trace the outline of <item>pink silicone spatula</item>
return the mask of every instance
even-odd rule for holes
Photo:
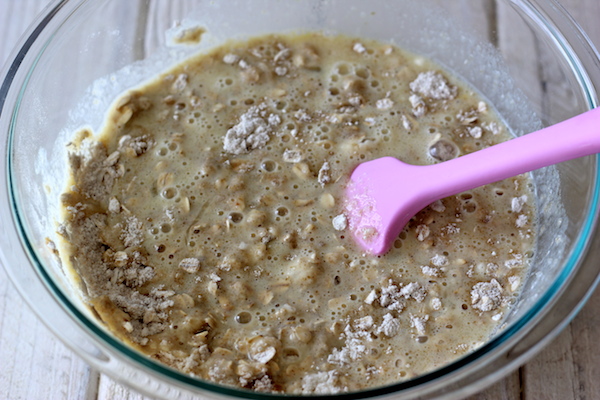
[[[433,165],[421,166],[409,165],[391,157],[385,157],[360,164],[352,173],[346,191],[345,212],[349,228],[358,244],[369,253],[376,255],[385,253],[411,218],[422,209],[436,200],[468,190],[550,165],[600,152],[600,107],[557,124],[476,152]]]

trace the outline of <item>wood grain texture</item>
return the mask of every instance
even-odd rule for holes
[[[35,399],[94,399],[95,395],[89,391],[91,383],[94,379],[94,374],[86,364],[55,338],[30,310],[9,281],[4,270],[0,267],[0,399],[22,400]],[[22,1],[0,0],[0,65],[4,64],[26,28],[49,1],[46,0],[26,0]]]
[[[600,317],[598,313],[600,306],[600,291],[596,290],[588,302],[574,320],[554,341],[532,360],[523,367],[523,398],[529,400],[596,399],[600,398],[600,344],[598,340],[600,336]],[[596,46],[600,45],[600,27],[597,22],[600,15],[600,1],[560,0],[563,5],[586,31],[592,41]],[[568,101],[568,92],[563,86],[557,73],[549,70],[543,78],[547,82],[548,88],[559,100]],[[548,105],[547,112],[560,112],[560,103]]]
[[[86,398],[91,374],[89,367],[55,338],[28,308],[14,288],[8,281],[6,274],[0,268],[0,361],[0,399],[35,399],[52,398],[56,399],[77,398]]]
[[[504,2],[498,2],[496,14],[497,16],[497,44],[511,70],[511,73],[515,80],[516,86],[522,89],[525,95],[532,100],[532,104],[542,104],[543,90],[541,82],[540,68],[537,49],[538,45],[534,35],[514,12],[511,6]],[[533,50],[529,53],[525,54],[520,50],[524,47]],[[542,114],[542,109],[534,109],[538,114]],[[537,85],[530,84],[538,81]]]
[[[457,0],[452,2],[445,0],[436,0],[437,3],[444,7],[444,10],[448,12],[448,17],[457,22],[463,29],[474,32],[482,37],[489,38],[494,44],[496,40],[496,7],[495,0]]]
[[[176,20],[174,16],[182,15],[186,15],[194,9],[195,0],[179,0],[176,2],[169,3],[159,0],[150,0],[148,6],[148,15],[150,16],[147,20],[147,24],[145,28],[146,32],[146,41],[145,46],[148,53],[157,48],[165,46],[166,42],[165,32],[181,21]]]
[[[0,268],[0,399],[27,399],[146,400],[150,399],[128,389],[109,378],[92,371],[75,355],[52,336],[27,307],[8,280],[4,271]],[[595,399],[600,397],[600,338],[600,292],[597,291],[575,319],[555,341],[521,369],[484,391],[469,398],[473,400]],[[49,0],[0,0],[0,64],[4,64],[10,51],[22,33]],[[483,34],[497,33],[498,44],[508,52],[511,46],[518,46],[520,41],[533,41],[526,31],[516,30],[508,17],[510,11],[496,6],[492,0],[476,4],[487,14],[486,19],[471,20],[472,27]],[[595,43],[600,44],[600,3],[596,0],[561,0],[566,8],[585,29]],[[560,76],[551,71],[540,69],[538,54],[529,59],[513,60],[520,66],[518,75],[526,79],[536,79],[550,83],[558,96],[564,95]],[[163,38],[157,35],[144,46],[157,46]],[[541,87],[526,94],[537,97],[545,89]],[[461,1],[462,10],[469,10],[470,1]],[[556,106],[548,105],[547,112],[561,112]],[[160,0],[149,2],[149,7],[160,7]],[[183,7],[191,7],[193,0],[178,3]],[[159,21],[145,21],[150,27]],[[155,27],[154,33],[169,27]],[[457,15],[463,11],[457,7]]]
[[[124,400],[152,400],[151,398],[142,395],[118,383],[105,375],[101,375],[98,388],[97,397],[98,400],[111,400],[115,399]]]

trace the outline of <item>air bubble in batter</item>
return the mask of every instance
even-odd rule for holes
[[[445,139],[441,139],[436,142],[430,146],[429,151],[430,155],[437,160],[442,161],[447,161],[456,158],[458,154],[458,149],[456,145],[452,142]]]
[[[176,196],[178,192],[176,188],[168,187],[170,188],[166,188],[161,192],[161,196],[166,199],[172,199]]]
[[[234,212],[230,213],[228,218],[234,223],[238,223],[242,221],[243,219],[243,214],[242,214],[238,212]]]
[[[346,75],[350,73],[350,67],[346,64],[341,64],[337,66],[337,71],[339,75]]]
[[[289,210],[285,207],[278,207],[276,211],[276,214],[279,216],[286,216],[288,214]]]
[[[357,70],[356,68],[355,75],[358,77],[364,79],[368,79],[370,75],[369,71],[365,68],[358,68]]]
[[[235,316],[236,323],[237,322],[241,324],[245,324],[249,323],[252,319],[252,315],[248,312],[244,311],[239,313]]]

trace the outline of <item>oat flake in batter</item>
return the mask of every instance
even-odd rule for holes
[[[359,390],[409,379],[444,365],[480,346],[498,326],[517,293],[531,255],[535,217],[530,181],[524,175],[438,201],[416,215],[384,257],[365,256],[351,240],[343,210],[343,189],[352,168],[361,162],[390,154],[412,164],[430,164],[462,155],[511,138],[506,129],[481,97],[435,64],[380,42],[317,34],[266,36],[223,46],[189,60],[116,101],[102,132],[80,131],[71,145],[71,181],[63,199],[66,218],[61,226],[63,259],[70,264],[85,288],[87,299],[102,321],[120,338],[150,357],[202,379],[252,390],[293,393],[334,393]]]

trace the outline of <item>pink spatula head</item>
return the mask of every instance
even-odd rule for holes
[[[360,164],[353,172],[346,190],[345,212],[350,230],[358,244],[369,253],[379,255],[388,251],[392,243],[409,220],[419,211],[436,200],[468,190],[550,165],[600,152],[600,107],[563,122],[523,136],[446,162],[425,166],[409,165],[391,157],[385,157]]]

